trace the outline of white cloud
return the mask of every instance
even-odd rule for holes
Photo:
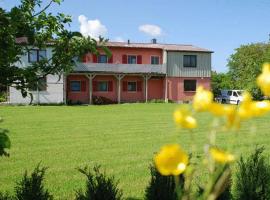
[[[121,37],[116,37],[111,41],[120,42],[125,42],[125,40]]]
[[[87,16],[81,15],[78,18],[78,20],[80,24],[80,31],[83,36],[89,36],[95,39],[98,39],[99,36],[101,36],[105,37],[107,34],[107,30],[106,26],[101,23],[100,20],[97,19],[93,20],[88,20]]]
[[[144,24],[144,25],[139,26],[139,31],[144,32],[144,33],[154,37],[159,36],[162,34],[162,30],[159,26],[155,25],[148,24]]]

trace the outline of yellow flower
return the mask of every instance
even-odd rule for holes
[[[196,111],[200,112],[205,111],[207,111],[210,105],[212,104],[213,100],[213,96],[212,92],[209,91],[204,89],[202,86],[199,86],[196,91],[196,93],[193,100],[193,107]]]
[[[268,101],[256,101],[258,102],[253,102],[251,106],[251,110],[253,111],[253,115],[256,116],[260,116],[270,111],[270,102]]]
[[[257,117],[262,115],[270,111],[270,102],[268,101],[252,101],[252,98],[250,94],[246,92],[245,92],[243,96],[243,102],[240,104],[238,112],[239,117],[241,120],[246,119],[252,118],[253,117]]]
[[[253,117],[253,110],[251,108],[253,103],[251,94],[247,92],[244,92],[243,95],[243,100],[240,105],[238,111],[238,115],[240,118],[241,119],[247,119]]]
[[[197,127],[197,122],[195,118],[191,116],[190,112],[187,108],[181,107],[183,108],[180,108],[174,112],[174,118],[175,122],[183,127],[183,128],[192,129]]]
[[[166,145],[162,147],[160,152],[154,157],[155,164],[159,172],[163,175],[178,175],[184,172],[188,164],[188,156],[182,149],[178,144],[173,144],[169,145]]]
[[[210,153],[213,159],[218,162],[221,163],[226,163],[231,162],[235,160],[235,156],[231,154],[224,151],[220,150],[216,148],[211,148],[210,151]]]
[[[269,96],[270,96],[270,63],[265,63],[263,66],[262,73],[258,76],[257,80],[257,84],[260,88],[264,94],[264,95]]]

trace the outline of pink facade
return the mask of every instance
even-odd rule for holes
[[[109,48],[112,54],[111,58],[105,58],[105,64],[102,60],[102,65],[98,65],[99,60],[97,55],[87,54],[83,57],[83,63],[85,64],[85,68],[90,67],[89,71],[79,71],[67,77],[67,101],[74,103],[78,102],[86,104],[91,103],[94,96],[99,97],[104,97],[118,103],[123,102],[142,102],[154,99],[159,99],[177,101],[191,101],[194,95],[196,88],[200,85],[207,89],[210,89],[210,77],[192,77],[175,77],[175,74],[170,77],[165,70],[158,73],[153,70],[158,66],[163,66],[163,62],[166,66],[167,60],[162,61],[168,57],[163,58],[163,55],[166,50],[159,48],[147,48],[124,45],[120,46],[110,46]],[[132,58],[128,56],[136,57],[136,62],[130,66],[124,65],[127,69],[134,67],[135,63],[137,70],[131,72],[127,70],[127,72],[117,71],[117,68],[112,67],[108,69],[115,69],[115,71],[103,71],[97,68],[99,67],[110,66],[121,66],[121,64],[128,64],[128,58]],[[151,63],[151,57],[153,56],[158,57],[158,63]],[[147,66],[151,69],[150,73],[139,69]],[[193,86],[187,86],[192,88],[186,88],[187,79],[191,81]],[[88,63],[95,63],[95,71],[91,71],[91,67],[93,64],[89,65]],[[100,49],[100,55],[105,55],[105,53]],[[200,71],[196,67],[191,70]]]
[[[209,77],[204,77],[200,78],[196,77],[193,78],[189,77],[168,77],[167,79],[167,83],[168,99],[174,101],[187,101],[192,100],[193,97],[195,93],[195,91],[184,91],[184,80],[196,80],[196,87],[201,86],[202,86],[206,89],[211,89],[210,82],[211,81]]]
[[[89,79],[84,75],[69,75],[67,78],[67,98],[68,102],[73,103],[82,103],[86,104],[89,103]],[[70,87],[71,87],[70,83],[73,81],[80,81],[81,85],[83,85],[86,87],[81,89],[83,90],[79,91],[71,91]]]
[[[141,56],[142,58],[141,64],[151,64],[151,56],[157,56],[160,58],[159,62],[162,63],[163,61],[162,57],[162,53],[163,53],[161,49],[152,49],[134,48],[110,48],[110,50],[112,54],[112,59],[111,57],[112,63],[119,64],[123,64],[123,55],[128,55]],[[89,62],[91,63],[96,62],[94,56],[91,54],[87,54],[86,57],[85,62]],[[100,51],[100,54],[106,54],[102,51]]]

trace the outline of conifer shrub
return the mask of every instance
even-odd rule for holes
[[[17,183],[15,187],[15,199],[18,200],[51,200],[54,198],[44,186],[44,178],[45,172],[47,168],[40,168],[39,164],[29,176],[26,170],[25,173],[22,179],[18,182]]]
[[[150,166],[151,178],[149,184],[146,189],[145,192],[145,200],[177,200],[177,195],[175,185],[175,177],[173,176],[164,176],[160,174],[156,168],[152,165]],[[184,179],[183,175],[181,175],[176,178],[179,178],[179,185],[178,190],[181,197],[181,192],[183,191],[184,183]]]
[[[263,155],[264,147],[256,147],[255,151],[250,156],[245,159],[241,157],[237,164],[237,169],[236,171],[233,191],[233,196],[235,200],[270,200],[270,166],[266,159],[267,158]]]
[[[79,172],[86,176],[87,180],[86,181],[86,187],[85,191],[81,190],[77,191],[76,194],[76,200],[121,200],[122,198],[122,192],[123,191],[118,188],[118,182],[116,182],[114,177],[108,177],[105,172],[101,172],[100,170],[100,166],[95,166],[92,171],[87,167],[78,169]]]

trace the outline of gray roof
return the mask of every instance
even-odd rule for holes
[[[198,47],[193,45],[187,44],[167,44],[155,43],[157,44],[149,43],[136,43],[118,42],[109,42],[105,45],[109,47],[113,47],[132,48],[147,48],[160,49],[170,51],[183,51],[200,52],[204,52],[213,53],[213,51],[203,48]]]

